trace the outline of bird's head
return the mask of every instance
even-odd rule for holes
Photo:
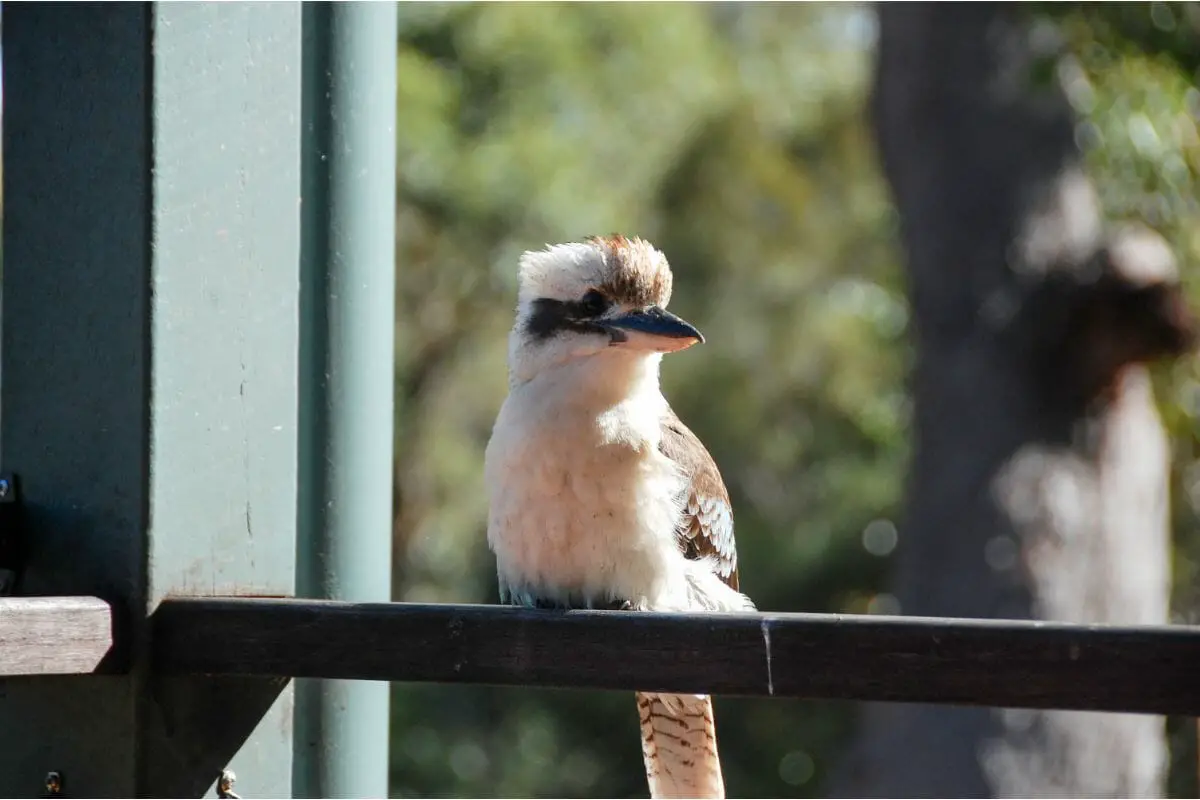
[[[672,288],[672,272],[665,256],[645,240],[614,235],[592,238],[580,243],[561,244],[525,253],[520,260],[517,319],[511,336],[510,361],[515,374],[528,380],[543,369],[604,354],[659,357],[663,353],[679,351],[705,339],[693,325],[666,311]]]

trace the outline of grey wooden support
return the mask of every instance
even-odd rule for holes
[[[128,627],[117,632],[130,647],[112,655],[123,675],[10,679],[0,687],[0,794],[39,797],[47,771],[61,771],[67,795],[94,797],[208,797],[222,767],[235,769],[243,796],[290,795],[292,695],[280,678],[153,677],[148,672],[150,618],[162,597],[218,594],[288,596],[294,584],[300,144],[300,4],[3,4],[4,137],[4,239],[1,460],[22,479],[32,546],[24,593],[95,595],[117,604]]]
[[[113,616],[111,606],[105,601],[92,597],[3,597],[0,603],[0,676],[85,674],[103,670],[113,648]]]

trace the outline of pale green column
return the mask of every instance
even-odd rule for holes
[[[303,206],[305,245],[302,272],[301,421],[298,592],[301,596],[358,601],[390,600],[394,366],[394,253],[397,6],[392,2],[305,3],[304,7],[305,89],[304,101],[305,171]],[[295,785],[296,797],[383,797],[387,795],[389,685],[385,682],[298,680]]]
[[[161,679],[149,674],[151,617],[162,597],[232,594],[287,596],[294,590],[300,211],[301,13],[294,3],[84,3],[65,8],[46,3],[4,3],[4,239],[2,385],[3,466],[20,474],[32,548],[23,591],[30,594],[96,594],[122,611],[112,675],[15,679],[0,684],[0,796],[42,797],[46,772],[61,772],[66,797],[211,797],[220,770],[230,766],[238,775],[236,791],[248,797],[287,797],[292,789],[292,693],[283,680],[195,677]]]

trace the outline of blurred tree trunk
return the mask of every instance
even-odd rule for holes
[[[879,42],[873,113],[882,162],[900,214],[918,351],[912,386],[915,402],[915,451],[893,585],[904,614],[1047,619],[1081,622],[1164,623],[1169,616],[1168,453],[1144,363],[1187,350],[1192,327],[1176,284],[1173,261],[1163,241],[1147,231],[1107,232],[1074,139],[1074,119],[1046,54],[1039,54],[1014,5],[878,5]],[[1162,796],[1167,759],[1163,719],[1150,716],[874,705],[864,707],[859,739],[833,780],[832,795],[853,797]]]

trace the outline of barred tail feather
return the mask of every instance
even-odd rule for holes
[[[725,799],[725,788],[716,744],[714,715],[711,697],[702,695],[676,695],[637,693],[644,760],[651,798],[710,798],[721,800]]]

